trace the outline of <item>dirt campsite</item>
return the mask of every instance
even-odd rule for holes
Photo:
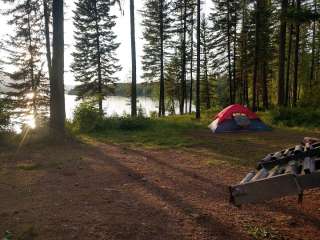
[[[2,0],[0,9],[0,240],[320,240],[320,77],[320,0],[254,0],[43,0]]]
[[[320,233],[320,213],[319,190],[308,191],[302,204],[298,204],[296,196],[278,199],[259,204],[249,204],[238,208],[229,204],[228,186],[240,181],[252,167],[252,161],[258,157],[283,147],[287,147],[300,141],[306,133],[302,132],[277,129],[271,132],[214,135],[208,130],[187,132],[186,138],[200,138],[206,141],[207,145],[199,144],[186,148],[161,148],[103,142],[88,138],[77,141],[49,145],[41,142],[36,146],[24,145],[18,149],[13,148],[8,151],[1,148],[0,195],[1,208],[0,215],[0,232],[10,234],[16,239],[46,239],[51,240],[68,239],[180,239],[317,239]],[[248,161],[247,166],[234,163]]]

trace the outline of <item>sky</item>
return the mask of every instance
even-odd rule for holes
[[[117,52],[120,63],[123,69],[117,75],[121,82],[130,81],[131,69],[131,56],[130,27],[130,23],[129,0],[121,0],[124,12],[123,16],[120,12],[118,7],[114,7],[113,11],[118,17],[116,27],[113,29],[118,37],[117,40],[121,44]],[[74,0],[65,1],[66,5],[65,10],[65,77],[65,85],[75,85],[74,77],[70,70],[70,66],[72,62],[71,54],[73,51],[74,38],[73,37],[74,27],[72,22],[73,12],[72,12],[75,8]],[[142,33],[143,29],[141,25],[142,18],[139,10],[143,9],[144,1],[146,0],[135,0],[136,20],[136,37],[137,59],[137,81],[142,82],[141,76],[142,74],[141,58],[143,54],[143,46]],[[2,39],[12,32],[12,27],[7,25],[7,17],[0,15],[0,39]],[[211,0],[203,0],[203,12],[208,13],[211,7]],[[2,4],[2,9],[8,4]],[[3,52],[0,56],[4,58]]]

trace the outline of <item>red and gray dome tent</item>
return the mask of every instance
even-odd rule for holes
[[[216,115],[215,120],[208,127],[215,133],[231,132],[246,131],[269,131],[272,129],[265,124],[264,124],[257,115],[248,108],[243,106],[239,104],[229,106]]]

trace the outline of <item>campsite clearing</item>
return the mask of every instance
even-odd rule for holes
[[[186,138],[202,138],[207,144],[196,144],[187,148],[162,149],[154,146],[150,150],[137,145],[102,143],[88,137],[84,143],[75,142],[62,145],[49,146],[42,144],[24,147],[17,153],[12,149],[1,149],[0,192],[0,237],[7,231],[11,232],[15,239],[44,239],[48,240],[71,239],[91,240],[96,239],[142,240],[159,239],[235,239],[316,239],[320,234],[320,191],[306,192],[305,200],[302,206],[298,205],[296,197],[271,201],[263,204],[243,206],[240,210],[228,204],[228,185],[238,182],[250,168],[245,166],[253,166],[253,159],[257,160],[269,152],[293,145],[301,140],[307,134],[303,132],[278,130],[271,132],[253,134],[247,133],[219,135],[214,135],[208,130],[186,132]],[[317,137],[317,133],[310,136]]]

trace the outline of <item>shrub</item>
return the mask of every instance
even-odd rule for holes
[[[150,121],[148,121],[148,119],[142,117],[139,117],[135,118],[123,118],[119,119],[119,129],[124,130],[130,131],[135,130],[142,130],[148,128],[150,125]]]
[[[102,121],[102,117],[99,111],[93,103],[89,102],[83,102],[75,109],[74,114],[74,119],[73,123],[76,129],[82,132],[90,132],[95,130],[98,128]]]
[[[316,109],[300,108],[280,108],[273,110],[270,112],[272,124],[281,125],[291,127],[320,127],[320,110]]]
[[[140,118],[144,118],[146,115],[146,113],[142,106],[143,105],[139,105],[138,109],[137,110],[137,116]]]
[[[150,117],[154,119],[157,118],[158,118],[158,112],[154,111],[151,111],[150,113]]]
[[[8,105],[5,100],[0,100],[0,131],[6,130],[10,123],[10,116],[8,110]]]
[[[76,109],[74,113],[74,119],[71,125],[74,130],[82,132],[90,132],[112,130],[121,130],[125,131],[142,130],[148,128],[151,124],[151,120],[145,117],[141,114],[140,116],[133,118],[127,115],[120,117],[116,115],[108,118],[105,118],[101,116],[98,110],[93,103],[89,102],[82,102]]]

